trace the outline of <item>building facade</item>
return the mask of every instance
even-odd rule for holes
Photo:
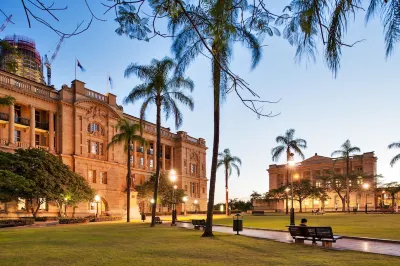
[[[289,170],[289,175],[287,179],[287,164],[278,165],[276,164],[270,165],[267,171],[269,178],[269,189],[275,189],[289,183],[289,187],[292,177],[294,181],[306,178],[311,180],[312,184],[317,187],[324,186],[320,177],[328,174],[329,172],[333,171],[337,174],[346,175],[346,161],[328,157],[321,156],[317,154],[297,164]],[[349,173],[358,173],[360,175],[357,181],[360,184],[367,183],[372,187],[366,192],[350,192],[350,208],[356,207],[359,210],[364,210],[366,201],[368,202],[368,207],[373,209],[378,205],[374,189],[372,189],[376,182],[377,169],[376,168],[377,158],[373,152],[367,152],[357,157],[351,158],[349,168]],[[342,202],[339,196],[333,191],[328,192],[329,199],[323,203],[316,199],[306,199],[303,203],[303,211],[309,211],[323,208],[326,210],[341,210],[342,206]],[[285,199],[277,202],[271,202],[264,204],[258,203],[255,208],[262,209],[275,209],[279,211],[284,211],[286,204]],[[295,210],[299,210],[299,203],[294,200],[294,206]],[[289,199],[288,205],[290,206],[291,200]]]
[[[93,90],[86,88],[84,82],[75,79],[70,86],[64,85],[58,90],[16,75],[0,71],[0,98],[8,95],[17,99],[14,105],[8,107],[0,106],[0,150],[11,152],[18,148],[42,148],[62,158],[63,162],[86,179],[101,198],[100,211],[113,215],[119,215],[123,216],[126,212],[126,163],[127,157],[122,145],[111,147],[107,150],[107,145],[117,132],[115,127],[119,119],[123,118],[139,124],[139,119],[123,112],[123,107],[116,104],[116,96],[110,93],[104,95]],[[178,212],[184,208],[188,211],[192,210],[202,211],[206,210],[207,200],[206,156],[207,147],[204,139],[191,137],[184,130],[173,134],[168,128],[162,128],[161,133],[162,150],[161,169],[166,173],[173,168],[177,172],[177,187],[184,189],[188,197],[186,204],[178,207]],[[143,184],[155,172],[156,162],[155,154],[156,146],[156,125],[145,121],[143,137],[149,142],[147,146],[143,147],[138,143],[134,143],[134,151],[131,157],[133,184],[138,185]],[[27,216],[23,199],[19,202],[11,203],[0,203],[0,216]],[[75,211],[77,216],[85,215],[96,212],[96,203],[81,203]],[[132,193],[132,215],[138,215],[138,205],[147,213],[150,203],[137,204],[136,199],[136,193]],[[42,207],[39,215],[46,216],[57,212],[57,207],[49,202]]]

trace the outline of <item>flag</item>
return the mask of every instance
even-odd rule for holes
[[[86,71],[84,67],[80,64],[79,60],[77,60],[77,66],[82,70],[80,71],[85,72]]]
[[[110,86],[111,89],[113,89],[113,81],[110,75],[108,75],[108,79]]]

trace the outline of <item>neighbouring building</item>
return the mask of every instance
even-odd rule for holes
[[[303,161],[296,164],[289,172],[289,186],[292,177],[294,181],[305,178],[310,179],[313,185],[317,187],[324,185],[319,177],[323,176],[332,171],[338,174],[346,174],[346,161],[335,158],[321,156],[315,153],[315,155]],[[367,183],[374,186],[377,173],[376,164],[378,159],[373,152],[368,152],[351,159],[349,168],[351,172],[361,174],[357,181],[360,184]],[[329,198],[323,203],[316,199],[307,199],[303,201],[303,211],[309,211],[323,208],[327,211],[332,211],[337,209],[340,211],[342,206],[342,202],[339,196],[334,192],[328,192]],[[274,189],[287,184],[287,164],[278,165],[273,163],[267,170],[269,178],[269,189]],[[254,208],[260,210],[264,209],[269,210],[284,211],[286,204],[285,200],[281,200],[264,203],[260,201],[256,202]],[[366,201],[366,196],[364,191],[359,192],[350,192],[350,208],[356,207],[359,210],[364,210]],[[368,208],[374,209],[379,206],[380,198],[375,197],[375,189],[369,189],[367,197]],[[299,208],[299,203],[294,200],[294,208],[297,212]],[[291,201],[289,198],[289,209]]]
[[[116,96],[110,93],[102,94],[86,88],[83,81],[73,80],[71,86],[65,85],[59,90],[17,75],[11,74],[0,70],[0,98],[9,95],[16,99],[15,104],[8,107],[0,106],[0,150],[10,152],[20,148],[42,148],[62,158],[63,162],[86,179],[101,198],[99,205],[100,212],[123,216],[126,212],[126,155],[122,145],[106,149],[107,145],[116,133],[115,124],[122,118],[138,123],[140,119],[123,112],[123,107],[116,104]],[[185,131],[172,132],[167,128],[162,128],[162,149],[161,170],[167,173],[172,169],[176,170],[178,187],[184,189],[188,197],[186,204],[178,207],[178,211],[183,211],[183,207],[188,211],[205,211],[207,202],[206,153],[207,147],[204,139],[191,137]],[[150,143],[144,148],[138,143],[134,143],[134,151],[131,158],[133,184],[138,185],[142,184],[155,172],[156,162],[156,125],[145,121],[144,130],[144,138]],[[0,217],[27,216],[24,199],[19,202],[0,203]],[[96,214],[96,202],[80,203],[75,212],[77,216]],[[54,215],[57,213],[57,207],[49,201],[41,207],[40,216]],[[136,200],[137,193],[133,192],[132,197],[133,214],[138,215],[138,205],[147,213],[150,203],[139,204]],[[73,211],[68,208],[67,212]]]

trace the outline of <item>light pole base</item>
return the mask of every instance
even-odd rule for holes
[[[295,225],[295,219],[294,208],[291,208],[290,211],[290,225],[293,226]]]

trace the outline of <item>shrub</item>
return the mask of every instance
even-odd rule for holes
[[[84,223],[88,223],[89,221],[89,219],[87,218],[60,218],[59,220],[59,224],[69,224]]]
[[[0,228],[9,227],[22,226],[34,224],[34,219],[32,218],[28,219],[27,218],[23,219],[12,219],[0,220]]]
[[[35,221],[57,221],[59,218],[55,216],[50,217],[48,216],[44,216],[42,217],[37,217],[36,216]]]
[[[96,222],[113,221],[117,221],[122,220],[122,217],[118,216],[102,216],[98,217],[94,217],[89,220],[91,222]]]

